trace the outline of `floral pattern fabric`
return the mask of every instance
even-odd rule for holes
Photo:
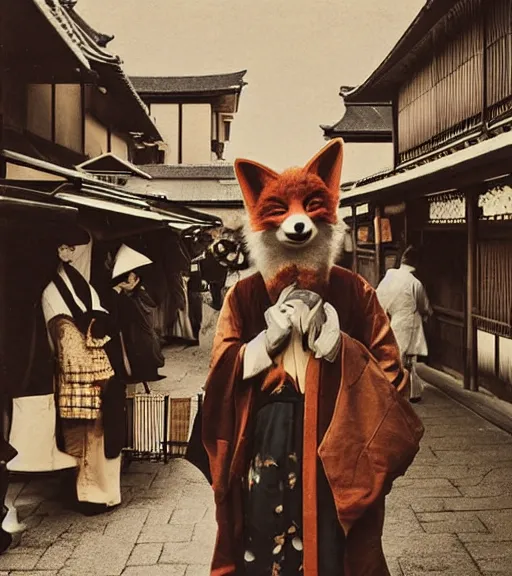
[[[262,395],[254,426],[251,459],[245,480],[244,525],[245,548],[244,553],[244,576],[304,576],[303,561],[302,478],[302,462],[304,398],[293,381],[289,379],[279,385],[272,391],[265,391]],[[344,576],[344,533],[338,521],[333,498],[320,462],[318,462],[318,540],[319,576]]]
[[[247,576],[289,576],[303,574],[302,559],[302,476],[301,472],[302,446],[303,397],[295,389],[292,383],[288,383],[266,396],[267,403],[258,411],[254,435],[253,454],[246,480],[245,523],[245,544],[244,563]]]

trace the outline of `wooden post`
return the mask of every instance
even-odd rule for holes
[[[375,262],[376,274],[377,286],[380,281],[382,271],[381,252],[381,210],[380,206],[375,207],[374,225],[375,247]]]
[[[8,8],[4,0],[0,0],[0,149],[4,149],[4,115],[5,89],[7,64],[5,60],[4,50],[4,46],[7,40],[6,36],[7,32],[5,22],[5,15]],[[6,174],[6,161],[2,156],[0,159],[0,178],[5,178]]]
[[[474,188],[466,191],[466,215],[467,237],[467,280],[466,303],[466,352],[464,378],[464,388],[473,391],[478,391],[478,368],[477,345],[477,333],[476,326],[473,315],[477,306],[476,280],[477,276],[476,271],[477,230],[478,220],[477,206],[478,192]]]
[[[353,249],[352,266],[352,270],[354,273],[358,273],[358,265],[357,242],[357,209],[356,205],[352,205],[352,213],[351,232]]]
[[[399,129],[398,106],[398,97],[396,96],[393,100],[391,105],[392,115],[392,132],[393,154],[393,167],[396,168],[399,163]]]
[[[483,46],[481,71],[482,75],[482,106],[481,117],[482,129],[484,133],[487,133],[488,105],[488,96],[487,98],[488,84],[488,37],[487,31],[488,27],[488,9],[486,1],[481,3],[481,19],[482,41]]]
[[[403,238],[405,247],[407,247],[410,234],[409,231],[408,226],[409,228],[409,223],[408,214],[409,204],[406,203],[406,206],[404,211],[403,226],[404,226],[403,231]]]

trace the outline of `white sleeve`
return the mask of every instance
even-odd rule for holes
[[[432,315],[432,309],[427,295],[425,289],[423,285],[417,278],[413,285],[413,293],[416,301],[416,305],[418,310],[421,315],[426,315],[424,314]]]
[[[248,343],[245,347],[243,362],[243,379],[249,379],[264,371],[272,366],[273,362],[266,349],[265,334],[263,330],[261,333]]]
[[[57,289],[55,284],[52,282],[44,289],[41,300],[42,309],[46,325],[53,317],[60,315],[66,315],[71,316],[71,313],[68,307],[65,303]]]

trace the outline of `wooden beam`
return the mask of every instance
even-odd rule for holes
[[[382,254],[381,231],[381,209],[379,205],[376,204],[374,214],[374,224],[375,246],[375,263],[377,284],[380,282],[382,270]]]
[[[478,198],[478,189],[471,188],[466,191],[466,216],[467,238],[467,276],[466,299],[466,350],[464,380],[464,388],[473,391],[478,391],[478,368],[477,345],[477,333],[474,315],[477,309],[477,294],[476,287],[477,272],[476,252],[477,248]]]
[[[352,214],[351,231],[353,250],[352,269],[354,273],[358,273],[358,265],[357,242],[357,209],[356,205],[352,205]]]
[[[487,77],[488,69],[487,46],[488,39],[487,28],[488,27],[487,2],[481,2],[481,15],[480,24],[482,28],[482,41],[483,45],[482,58],[482,109],[481,120],[484,133],[487,132],[488,108],[487,88],[488,86]]]
[[[392,102],[392,132],[393,154],[393,167],[396,168],[399,162],[399,128],[398,99],[398,95],[396,95]]]
[[[403,222],[404,224],[403,233],[404,249],[408,246],[410,234],[409,227],[408,208],[409,210],[410,203],[406,202],[406,208],[404,212],[404,218]]]
[[[56,105],[56,86],[53,82],[51,88],[51,141],[56,144],[56,112],[57,114]]]
[[[0,72],[1,76],[0,87],[0,149],[4,149],[4,121],[5,99],[5,88],[4,84],[10,75],[3,72],[6,66],[4,51],[4,46],[7,32],[5,24],[5,19],[3,16],[3,11],[7,11],[8,8],[3,0],[0,0],[0,10],[2,11],[2,15],[0,15]],[[4,158],[0,156],[0,177],[5,179],[6,171],[6,162]],[[0,326],[0,332],[4,330],[4,326]]]
[[[178,164],[183,164],[183,104],[179,102],[178,107]]]
[[[80,103],[81,125],[81,152],[84,156],[86,153],[86,91],[85,86],[83,82],[81,82],[80,87]]]

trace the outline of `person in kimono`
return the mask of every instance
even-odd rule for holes
[[[409,246],[404,252],[401,259],[401,266],[397,269],[389,269],[376,290],[377,296],[381,305],[390,318],[391,326],[396,338],[401,353],[404,366],[409,370],[411,383],[410,390],[410,402],[417,402],[421,400],[423,389],[423,382],[417,373],[416,366],[418,356],[428,356],[428,348],[423,323],[433,312],[425,288],[421,282],[415,275],[418,264],[418,252],[413,246]]]
[[[162,354],[160,341],[155,329],[154,312],[156,308],[156,304],[146,289],[143,281],[144,269],[153,264],[151,259],[123,243],[117,252],[112,273],[113,296],[110,300],[109,310],[116,333],[113,339],[118,341],[118,349],[116,367],[116,372],[128,383],[153,382],[161,380],[166,377],[158,373],[158,369],[164,366],[165,360]]]
[[[89,284],[92,244],[92,240],[86,245],[75,246],[63,244],[57,249],[60,262],[54,278],[45,289],[42,296],[42,306],[51,344],[56,360],[56,385],[57,407],[60,418],[65,452],[75,458],[78,464],[76,479],[76,496],[79,510],[86,515],[101,513],[121,503],[120,475],[121,471],[121,447],[113,453],[107,449],[105,434],[105,420],[104,399],[108,388],[115,388],[115,374],[105,348],[106,344],[110,341],[108,312],[103,308],[96,290]]]

